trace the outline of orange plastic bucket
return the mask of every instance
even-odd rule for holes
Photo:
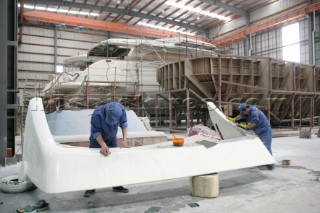
[[[174,134],[172,140],[173,141],[173,145],[176,146],[183,146],[184,142],[184,138],[177,138]]]

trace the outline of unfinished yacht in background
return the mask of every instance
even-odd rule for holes
[[[143,93],[151,93],[161,90],[157,81],[157,70],[160,66],[169,62],[178,61],[185,58],[216,55],[217,48],[212,44],[200,41],[183,38],[169,38],[156,40],[146,39],[108,39],[97,44],[90,49],[87,54],[68,58],[64,62],[65,66],[78,67],[66,70],[60,75],[53,76],[50,82],[42,91],[41,96],[51,100],[62,99],[69,101],[76,100],[80,107],[85,105],[90,108],[94,107],[97,103],[106,102],[112,100],[118,100],[124,97],[130,97],[139,96]]]

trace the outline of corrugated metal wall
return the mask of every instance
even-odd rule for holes
[[[311,27],[311,23],[310,18],[306,19],[305,19],[299,22],[299,28],[300,46],[300,62],[306,64],[312,64],[312,60],[310,57],[312,54],[310,45]]]
[[[317,15],[315,19],[315,62],[316,64],[320,64],[320,15]]]
[[[268,5],[268,6],[255,10],[250,13],[250,22],[256,24],[263,22],[267,19],[272,19],[275,17],[268,17],[273,14],[278,13],[277,16],[282,15],[288,12],[307,5],[307,1],[303,0],[282,0],[280,1],[276,1],[273,3]],[[222,34],[227,33],[230,31],[244,28],[246,23],[246,18],[242,17],[229,22],[221,27],[220,26],[210,31],[210,35],[214,37],[214,36],[218,36]]]
[[[276,59],[283,59],[283,55],[282,50],[283,47],[282,42],[282,27],[278,27],[276,28],[267,30],[267,31],[260,32],[252,36],[252,44],[251,55],[253,56],[270,57]],[[311,34],[310,25],[311,27],[309,18],[299,21],[300,35],[300,57],[301,63],[308,64],[312,64],[310,57],[310,40],[310,32]],[[244,46],[243,41],[236,43],[234,43],[230,46],[224,48],[223,50],[227,53],[233,55],[239,55],[244,56]],[[316,30],[318,36],[318,40],[320,40],[319,27],[319,16],[315,19],[317,20]],[[317,51],[316,60],[316,64],[320,64],[320,51]],[[318,43],[317,50],[320,50],[320,43]]]
[[[54,29],[51,29],[39,27],[23,26],[22,42],[19,44],[18,53],[18,87],[21,89],[25,89],[26,95],[35,96],[36,89],[40,88],[42,89],[45,84],[49,82],[48,77],[50,74],[54,74],[55,70],[54,64],[55,60],[54,39]],[[57,65],[62,65],[65,58],[76,55],[86,54],[88,49],[92,47],[95,44],[103,40],[107,39],[107,33],[103,32],[90,30],[80,31],[69,29],[57,29]]]

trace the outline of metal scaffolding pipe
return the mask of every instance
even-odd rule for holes
[[[57,28],[55,25],[54,30],[54,72],[57,73]]]

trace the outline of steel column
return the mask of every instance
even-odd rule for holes
[[[171,133],[172,127],[172,120],[173,122],[172,115],[172,104],[171,93],[169,90],[169,122],[170,120],[169,127]]]
[[[296,90],[295,77],[295,64],[293,64],[292,67],[292,80],[293,90],[294,92],[293,97],[291,101],[291,127],[294,128],[294,119],[295,117],[294,102],[296,94]]]
[[[272,67],[271,60],[269,57],[268,62],[268,78],[269,76],[268,88],[269,92],[268,90],[267,103],[267,117],[270,122],[271,120],[271,101],[272,87],[273,89],[272,82],[272,72],[271,65]]]
[[[57,73],[57,28],[55,25],[54,30],[54,72]]]
[[[244,55],[247,56],[251,56],[251,34],[249,34],[245,36],[244,43]],[[248,28],[250,25],[250,14],[248,11],[246,14],[246,27]]]
[[[0,164],[5,165],[7,154],[7,148],[11,148],[13,155],[15,152],[15,120],[10,118],[16,118],[16,109],[12,108],[8,109],[8,105],[13,106],[16,104],[16,93],[11,91],[16,90],[17,78],[17,12],[16,10],[17,4],[16,0],[6,0],[2,2],[0,9],[0,31],[1,29],[0,38],[0,65],[1,63],[0,70],[1,77],[0,80],[0,120],[1,124],[0,133]]]
[[[22,41],[23,28],[24,14],[24,0],[20,0],[20,13],[19,28],[19,38],[18,42],[21,43]]]
[[[10,92],[17,89],[17,1],[15,0],[13,1],[8,1],[8,20],[7,18],[8,39],[7,37],[9,43],[7,47],[7,56],[8,54],[7,63],[7,104],[13,105],[17,105],[17,96],[16,92]],[[7,147],[12,149],[12,155],[16,154],[15,153],[15,141],[16,123],[16,119],[8,119],[10,117],[17,118],[17,107],[9,109],[7,105],[7,146]]]
[[[156,93],[155,98],[155,128],[158,128],[158,120],[159,106],[158,96]]]
[[[186,122],[187,128],[188,128],[192,127],[190,125],[190,92],[188,88],[186,91],[186,100],[187,98],[186,105]]]
[[[0,70],[1,75],[0,82],[0,118],[1,125],[0,132],[0,162],[3,166],[4,165],[6,156],[7,156],[7,124],[7,39],[8,41],[7,34],[7,22],[8,10],[7,12],[8,4],[9,0],[7,0],[2,2],[0,9],[0,31],[1,29],[0,38],[0,65],[1,63]]]
[[[308,17],[307,21],[308,25],[308,35],[309,43],[308,41],[309,49],[309,64],[315,64],[315,12],[311,12],[313,13],[309,13],[307,17]],[[311,2],[310,0],[309,2]]]
[[[222,98],[221,100],[222,90],[221,92],[222,88],[222,81],[221,66],[222,68],[221,62],[222,64],[221,60],[221,56],[219,54],[218,58],[219,56],[219,63],[218,61],[219,65],[217,66],[219,66],[218,70],[219,74],[218,89],[218,107],[221,111],[221,102]]]

